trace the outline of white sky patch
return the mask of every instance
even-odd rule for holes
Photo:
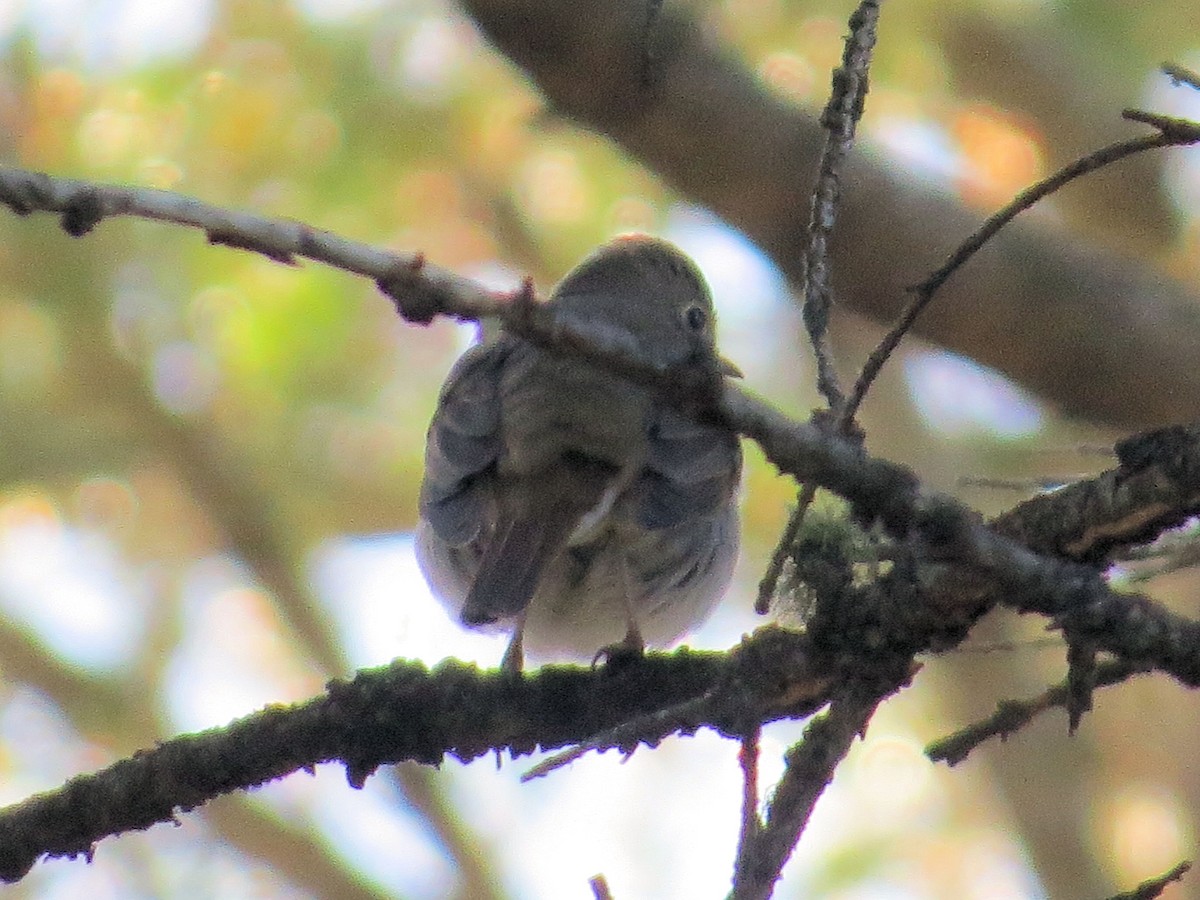
[[[397,791],[389,790],[385,774],[373,777],[361,791],[349,790],[343,769],[325,765],[317,772],[313,814],[314,824],[323,835],[354,866],[401,896],[434,899],[446,896],[446,888],[453,878],[455,867],[427,833],[423,822],[401,808],[406,803]]]
[[[99,670],[113,670],[128,662],[142,640],[142,609],[124,576],[128,574],[110,543],[102,536],[67,527],[55,521],[22,523],[0,532],[0,605],[9,616],[27,625],[62,658],[82,667]]]
[[[964,175],[964,164],[960,154],[944,128],[935,122],[891,116],[880,121],[870,131],[871,139],[879,145],[873,154],[879,161],[891,166],[901,165],[909,176],[915,177],[928,184],[948,190],[948,185]],[[869,152],[871,147],[868,143],[864,148]]]
[[[904,371],[915,406],[930,428],[952,435],[983,433],[1008,438],[1024,437],[1035,433],[1042,427],[1043,415],[1036,401],[999,373],[946,351],[928,351],[909,356],[904,363]]]
[[[21,0],[8,0],[0,4],[0,48],[15,35],[18,24],[23,20],[24,12],[24,7]]]
[[[439,15],[423,17],[412,29],[396,63],[397,78],[414,99],[432,103],[445,101],[465,67],[470,53],[479,49],[475,45],[473,28],[456,17],[448,17],[443,9]]]
[[[1200,218],[1200,147],[1179,147],[1170,149],[1163,157],[1163,173],[1170,195],[1178,208],[1191,219]],[[1154,69],[1147,81],[1144,104],[1146,110],[1200,122],[1200,90],[1183,84],[1177,85],[1160,71]],[[1200,71],[1200,48],[1174,61],[1193,71]]]
[[[24,0],[17,0],[16,16],[0,13],[0,42],[6,37],[4,26],[14,29],[27,28],[32,35],[39,52],[49,58],[76,62],[93,69],[129,69],[188,54],[200,44],[210,28],[213,12],[213,0]]]
[[[695,738],[670,739],[653,751],[640,750],[625,762],[618,753],[591,754],[550,776],[522,785],[518,777],[536,761],[538,756],[512,761],[505,757],[499,773],[487,758],[466,767],[451,766],[454,801],[471,812],[471,823],[488,847],[500,854],[503,878],[514,896],[533,898],[589,898],[588,878],[603,872],[615,896],[680,898],[712,895],[714,885],[729,884],[739,822],[740,772],[736,760],[738,745],[703,730]]]
[[[376,11],[388,4],[388,0],[293,0],[293,4],[299,12],[311,21],[318,24],[330,24],[349,23]]]
[[[95,760],[89,760],[85,743],[66,721],[57,705],[40,692],[30,687],[18,686],[9,692],[0,708],[0,739],[5,749],[4,778],[0,780],[0,805],[15,803],[26,798],[29,794],[51,788],[89,767]]]
[[[766,255],[740,232],[707,212],[691,207],[679,206],[672,209],[667,220],[664,236],[694,258],[707,280],[723,326],[736,331],[761,324],[762,320],[776,315],[781,297],[786,293],[786,285],[780,272]]]
[[[389,783],[390,773],[385,766],[358,791],[348,787],[344,768],[334,763],[318,766],[312,775],[301,772],[263,786],[252,797],[272,810],[284,821],[313,827],[352,866],[391,895],[434,900],[447,895],[455,873],[454,867],[421,818],[412,814],[400,792]]]
[[[319,692],[323,679],[297,659],[271,604],[240,566],[226,559],[212,558],[196,564],[183,583],[183,634],[166,669],[164,680],[165,701],[174,726],[185,732],[223,725],[271,703],[300,701]]]
[[[329,541],[314,554],[313,577],[317,590],[335,619],[352,666],[361,667],[385,664],[398,657],[416,660],[432,665],[450,656],[485,666],[498,665],[508,641],[507,636],[472,633],[456,623],[435,599],[417,565],[411,534],[344,537]]]

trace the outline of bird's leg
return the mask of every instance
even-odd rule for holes
[[[621,562],[622,584],[622,597],[627,629],[624,638],[619,642],[601,648],[593,659],[593,665],[603,659],[608,666],[623,665],[639,659],[644,655],[645,645],[637,619],[635,608],[636,588],[627,560],[623,557]]]
[[[628,575],[628,566],[622,566],[626,571],[626,589],[623,595],[627,630],[625,636],[617,646],[623,648],[626,653],[636,656],[644,655],[645,645],[634,608],[634,599],[631,592],[631,580]]]
[[[518,619],[512,637],[501,661],[501,672],[510,676],[520,676],[523,668],[523,633],[525,622],[526,614],[523,610]]]

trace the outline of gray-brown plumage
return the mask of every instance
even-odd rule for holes
[[[742,465],[736,435],[672,411],[642,388],[571,356],[552,353],[505,333],[497,340],[474,347],[461,357],[446,380],[428,434],[417,538],[418,560],[437,597],[469,626],[507,629],[515,633],[505,664],[519,668],[523,646],[538,656],[592,656],[611,642],[667,644],[704,620],[728,585],[737,553],[738,527],[734,496]],[[716,361],[712,302],[697,268],[681,251],[666,242],[644,236],[614,240],[588,257],[557,286],[550,300],[560,321],[602,345],[621,348],[650,363],[664,367]]]

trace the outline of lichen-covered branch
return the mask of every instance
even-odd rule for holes
[[[327,694],[293,706],[273,706],[223,727],[166,741],[96,773],[75,777],[62,787],[0,810],[0,880],[18,881],[41,856],[88,855],[101,838],[162,823],[219,796],[327,762],[342,763],[351,784],[359,788],[379,766],[409,760],[435,765],[448,755],[466,761],[495,750],[508,750],[513,757],[582,741],[619,723],[640,718],[660,705],[678,705],[700,696],[709,697],[701,716],[683,726],[678,721],[622,739],[628,751],[639,743],[654,744],[670,733],[707,727],[734,734],[748,721],[809,714],[823,702],[829,681],[817,673],[830,667],[801,635],[772,628],[760,631],[729,654],[680,650],[670,654],[649,654],[640,664],[619,670],[548,666],[520,679],[448,660],[434,669],[402,661],[329,683]]]

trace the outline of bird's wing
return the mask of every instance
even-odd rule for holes
[[[648,430],[648,452],[644,469],[633,489],[639,520],[643,526],[652,529],[670,528],[691,517],[715,515],[735,490],[741,471],[741,450],[736,436],[728,430],[692,419],[667,408],[658,407]]]
[[[492,515],[493,480],[490,476],[501,453],[499,386],[501,368],[514,345],[510,338],[474,346],[456,362],[445,382],[427,435],[425,469],[419,500],[420,513],[441,539],[453,546],[461,546],[475,539]]]

